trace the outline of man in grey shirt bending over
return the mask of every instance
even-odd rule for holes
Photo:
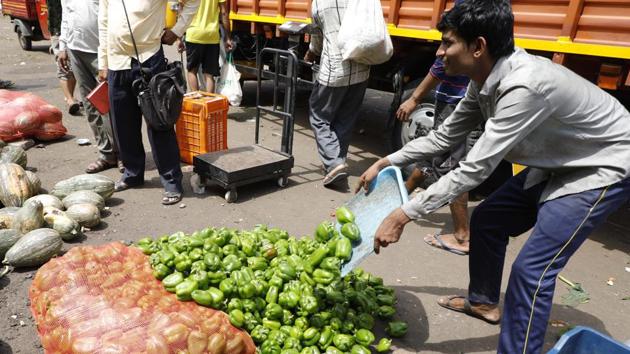
[[[448,296],[437,299],[439,305],[495,324],[501,322],[498,353],[537,353],[541,351],[552,302],[556,276],[590,233],[630,197],[630,113],[613,97],[568,69],[514,47],[513,34],[513,16],[509,0],[467,0],[445,13],[438,26],[443,38],[436,55],[443,60],[447,75],[468,75],[471,79],[466,96],[438,130],[410,142],[399,151],[375,163],[361,176],[360,187],[367,188],[381,169],[388,165],[405,166],[415,161],[440,154],[463,140],[473,128],[485,121],[485,131],[460,167],[450,172],[387,217],[376,232],[375,251],[399,240],[406,223],[423,217],[477,186],[488,177],[503,158],[529,168],[510,179],[476,208],[471,217],[469,265],[470,282],[467,296]],[[498,307],[504,261],[509,237],[521,235],[531,229],[531,233],[512,266],[502,316]]]
[[[86,112],[88,122],[93,133],[100,156],[86,168],[85,173],[96,173],[117,166],[117,151],[110,119],[108,114],[101,115],[85,97],[97,86],[98,66],[97,54],[99,45],[98,28],[98,17],[99,5],[98,1],[88,0],[62,0],[62,16],[60,42],[60,50],[58,58],[61,67],[67,69],[71,67],[79,85],[79,90]]]

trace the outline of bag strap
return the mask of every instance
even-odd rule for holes
[[[124,0],[121,0],[122,4],[129,30],[131,36],[132,42],[136,56],[136,60],[137,60],[140,67],[141,76],[146,80],[148,81],[148,77],[145,77],[145,73],[142,70],[142,65],[139,56],[139,54],[135,39],[132,31],[131,26],[126,7],[125,2]]]

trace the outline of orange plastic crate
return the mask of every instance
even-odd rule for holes
[[[184,98],[181,114],[176,124],[176,131],[180,154],[181,161],[191,164],[194,156],[210,152],[223,150],[227,149],[227,115],[229,107],[228,99],[225,96],[199,91],[187,94]]]

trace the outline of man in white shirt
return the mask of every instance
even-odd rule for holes
[[[142,113],[138,105],[137,96],[132,88],[132,83],[140,77],[140,66],[150,71],[151,76],[166,70],[166,62],[161,44],[171,45],[181,37],[196,13],[199,5],[199,0],[184,0],[182,8],[175,25],[172,29],[165,29],[167,0],[100,0],[99,17],[99,43],[98,58],[99,78],[103,80],[107,79],[109,86],[110,111],[124,167],[124,172],[120,180],[116,183],[115,191],[121,191],[144,184],[145,154],[141,133],[142,121]],[[157,130],[147,127],[148,135],[152,150],[153,158],[158,170],[165,191],[161,203],[167,205],[176,204],[181,200],[183,191],[179,152],[174,128],[164,131]],[[136,58],[131,32],[138,50],[139,62]]]
[[[371,66],[349,60],[343,61],[341,52],[337,45],[337,37],[341,22],[347,6],[347,0],[317,0],[312,2],[312,18],[315,31],[311,36],[311,43],[304,59],[308,62],[312,62],[316,56],[321,56],[319,69],[309,102],[309,119],[314,132],[319,154],[326,173],[323,183],[324,186],[331,186],[347,178],[347,169],[346,160],[350,139],[367,86]]]
[[[99,5],[98,0],[61,0],[62,16],[58,60],[61,67],[68,71],[71,67],[78,84],[89,125],[93,133],[100,156],[86,168],[85,173],[96,173],[117,166],[117,151],[110,119],[108,114],[101,115],[93,105],[85,98],[97,85],[97,77],[98,73],[97,56],[99,40],[98,35],[98,17]]]
[[[437,27],[442,33],[442,42],[437,53],[444,63],[447,75],[465,75],[471,78],[465,97],[439,128],[406,144],[402,149],[376,162],[361,177],[361,186],[367,188],[380,169],[388,165],[405,166],[416,160],[437,155],[464,140],[470,131],[481,123],[485,123],[485,131],[459,167],[451,171],[385,219],[375,233],[375,251],[398,241],[405,225],[413,219],[421,219],[487,179],[502,159],[529,167],[510,179],[475,208],[470,221],[469,282],[467,295],[444,296],[438,299],[438,305],[501,326],[497,353],[539,353],[542,349],[551,309],[557,276],[593,230],[630,198],[630,112],[612,96],[567,68],[514,47],[514,18],[509,0],[465,0],[445,13]],[[498,307],[506,253],[510,237],[523,234],[532,229],[527,239],[512,265],[502,314]]]

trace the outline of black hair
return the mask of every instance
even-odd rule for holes
[[[466,0],[458,3],[449,11],[444,12],[436,28],[442,32],[453,30],[457,35],[465,40],[467,44],[471,44],[479,37],[485,38],[490,55],[495,59],[511,54],[514,50],[514,18],[509,0]]]

